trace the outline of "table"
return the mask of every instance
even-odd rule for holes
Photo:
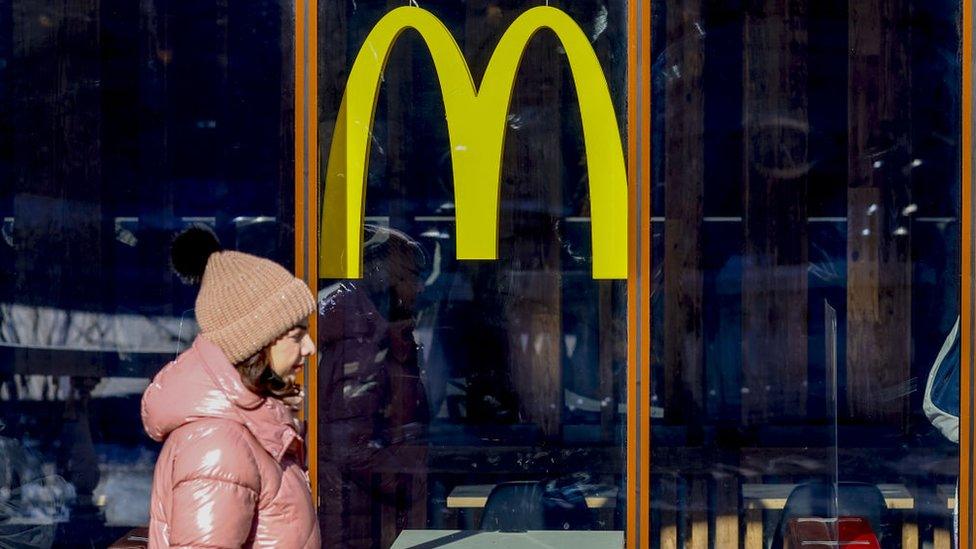
[[[448,496],[446,504],[448,508],[484,508],[488,498],[495,484],[483,484],[481,485],[460,485],[455,487]],[[592,509],[611,509],[616,507],[618,488],[611,486],[593,486],[592,488],[584,490],[585,499],[588,507]]]
[[[763,547],[763,510],[783,510],[790,494],[798,484],[744,484],[741,489],[746,518],[746,549]],[[896,510],[912,510],[915,506],[914,497],[903,484],[877,484],[889,509]],[[902,548],[907,549],[917,549],[919,540],[917,524],[906,520],[902,526]]]
[[[108,549],[145,549],[148,545],[148,528],[144,527],[140,527],[131,530],[112,544]]]
[[[455,487],[448,496],[446,503],[447,508],[460,511],[469,510],[473,511],[466,522],[467,527],[478,525],[480,511],[485,507],[488,498],[495,484],[481,484],[477,485],[460,485]],[[587,506],[591,509],[595,510],[599,521],[607,525],[613,525],[613,511],[617,504],[618,488],[614,486],[600,485],[592,485],[584,489],[584,496]],[[457,516],[457,521],[448,525],[465,527],[460,523],[463,517]]]
[[[557,547],[561,549],[622,549],[624,545],[624,533],[620,531],[533,531],[513,533],[464,530],[403,530],[390,549],[432,549],[446,547],[454,549],[538,549],[544,547]]]

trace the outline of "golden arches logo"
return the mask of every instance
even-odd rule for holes
[[[519,16],[505,32],[488,62],[480,87],[476,87],[464,56],[448,29],[432,13],[417,7],[400,7],[385,15],[369,33],[352,66],[339,111],[327,165],[320,235],[320,276],[328,278],[357,278],[361,277],[363,213],[370,137],[380,82],[391,48],[404,30],[413,29],[422,37],[431,53],[444,101],[450,145],[455,197],[457,255],[459,259],[497,259],[500,178],[506,122],[514,82],[525,47],[537,31],[549,28],[560,40],[571,68],[579,100],[588,168],[594,279],[622,279],[627,277],[628,206],[625,161],[609,89],[598,60],[584,32],[565,12],[549,6],[532,8]]]

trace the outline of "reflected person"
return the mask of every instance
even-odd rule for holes
[[[402,528],[424,528],[427,521],[426,433],[430,414],[418,364],[418,351],[414,336],[418,298],[424,286],[421,274],[427,259],[419,244],[400,231],[368,225],[365,230],[362,280],[341,281],[325,288],[319,295],[319,421],[320,519],[326,547],[388,547]]]

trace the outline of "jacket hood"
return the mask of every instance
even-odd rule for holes
[[[318,327],[317,332],[320,345],[347,339],[372,339],[386,332],[388,327],[387,323],[368,296],[365,290],[356,282],[342,281],[320,291],[318,306]]]
[[[260,397],[245,387],[237,371],[218,347],[202,336],[198,336],[191,347],[158,373],[143,394],[141,412],[144,429],[149,436],[161,443],[175,430],[194,421],[206,418],[220,418],[243,425],[274,459],[280,460],[296,440],[301,441],[295,426],[294,416],[289,408],[277,399]]]

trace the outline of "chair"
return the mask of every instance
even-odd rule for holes
[[[507,482],[495,486],[486,502],[480,525],[481,530],[512,532],[535,530],[589,530],[593,528],[593,516],[586,503],[584,495],[576,484],[561,484],[556,481],[529,481],[525,482]]]
[[[881,492],[875,485],[857,482],[841,482],[837,485],[836,498],[833,484],[820,482],[798,485],[789,496],[774,535],[771,549],[783,549],[784,541],[790,520],[803,518],[861,517],[868,521],[882,547],[886,546],[885,542],[887,526],[889,522],[887,515],[887,505]]]

